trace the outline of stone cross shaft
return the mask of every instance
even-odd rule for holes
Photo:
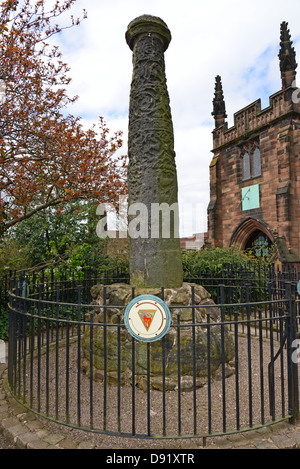
[[[173,127],[165,73],[164,53],[171,39],[171,35],[167,26],[160,18],[144,15],[130,22],[126,34],[126,40],[133,53],[133,72],[130,97],[128,148],[129,163],[128,172],[128,195],[129,201],[128,212],[129,234],[130,235],[130,223],[140,223],[140,236],[130,236],[130,267],[131,283],[146,287],[164,286],[169,287],[180,287],[182,283],[182,265],[179,234],[178,194],[177,175],[175,160]]]

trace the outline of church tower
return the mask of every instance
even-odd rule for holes
[[[269,97],[269,105],[262,110],[260,98],[234,114],[234,125],[228,128],[222,82],[220,76],[216,77],[212,112],[215,122],[213,133],[213,156],[210,166],[210,200],[208,208],[208,241],[212,246],[227,247],[235,245],[242,250],[250,249],[259,256],[267,254],[272,244],[276,242],[282,263],[300,264],[300,90],[296,89],[295,81],[297,64],[296,55],[287,22],[282,22],[280,29],[279,66],[283,88]]]

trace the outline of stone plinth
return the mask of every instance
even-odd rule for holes
[[[162,378],[163,372],[163,339],[165,348],[165,390],[175,390],[178,386],[178,329],[180,333],[180,359],[181,387],[182,391],[191,391],[194,385],[193,372],[193,358],[195,354],[196,368],[196,387],[200,387],[207,383],[208,365],[208,337],[210,341],[210,362],[211,376],[215,375],[222,362],[221,334],[224,333],[224,355],[226,363],[230,362],[234,356],[234,348],[232,338],[226,326],[217,325],[220,320],[220,312],[208,293],[202,286],[194,285],[194,309],[192,305],[192,285],[184,283],[179,289],[164,289],[164,300],[170,309],[172,316],[172,326],[164,338],[150,344],[136,341],[134,345],[135,355],[135,384],[145,390],[147,386],[147,350],[149,346],[151,389],[163,390],[163,384]],[[120,356],[120,373],[121,385],[132,385],[132,338],[124,324],[124,316],[125,308],[132,298],[132,288],[124,284],[117,284],[106,287],[106,313],[102,310],[96,309],[88,315],[87,320],[93,320],[93,377],[97,380],[104,380],[104,346],[106,342],[106,352],[107,382],[112,385],[117,384],[118,372],[118,356]],[[84,359],[83,368],[85,372],[90,373],[90,327],[87,326],[82,343]],[[103,285],[97,285],[91,289],[95,304],[103,305]],[[150,294],[161,298],[161,289],[136,288],[135,296]],[[208,328],[202,324],[207,323],[207,315],[210,311],[210,321],[212,325]],[[226,365],[226,373],[233,373],[232,369]],[[177,328],[178,322],[184,327]],[[115,306],[124,306],[121,310]],[[121,327],[113,326],[119,323]],[[118,339],[120,344],[120,349],[118,349]]]

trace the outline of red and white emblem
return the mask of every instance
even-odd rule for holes
[[[124,320],[126,326],[131,335],[142,341],[152,341],[160,339],[166,333],[170,326],[171,316],[168,307],[160,298],[149,295],[141,295],[130,302],[125,311]]]

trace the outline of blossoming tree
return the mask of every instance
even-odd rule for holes
[[[111,136],[104,119],[100,116],[98,124],[87,130],[83,126],[81,119],[66,113],[66,107],[75,101],[78,97],[69,97],[66,88],[70,81],[68,65],[63,62],[61,54],[57,46],[53,44],[53,35],[65,29],[78,25],[87,14],[84,10],[82,18],[71,17],[69,25],[61,27],[57,24],[58,18],[73,6],[76,0],[56,0],[47,10],[48,0],[7,0],[0,3],[0,215],[0,235],[19,222],[50,206],[62,207],[64,203],[80,199],[104,202],[117,203],[120,194],[126,193],[126,157],[117,155],[122,145],[121,132],[116,132]]]

